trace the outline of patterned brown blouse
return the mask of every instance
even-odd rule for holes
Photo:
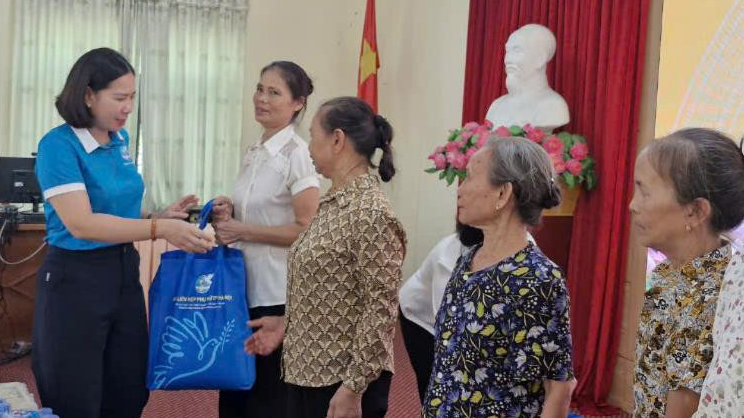
[[[366,173],[336,190],[331,190],[321,198],[318,212],[309,227],[291,247],[288,262],[288,282],[286,312],[286,332],[283,351],[283,370],[285,381],[298,386],[315,387],[328,386],[340,382],[359,394],[384,370],[393,371],[393,338],[398,306],[397,293],[399,287],[406,242],[405,232],[391,211],[389,202],[381,190],[376,176]]]
[[[668,392],[685,388],[700,393],[713,355],[713,345],[712,332],[717,301],[723,277],[731,256],[731,248],[728,244],[709,253],[694,259],[680,268],[674,268],[666,261],[659,264],[653,271],[651,277],[651,287],[646,293],[640,323],[636,348],[635,393],[635,418],[664,418]]]

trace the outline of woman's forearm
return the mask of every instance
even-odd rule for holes
[[[253,242],[283,247],[289,247],[308,226],[297,223],[285,224],[287,225],[273,226],[244,225],[240,240],[248,242]]]

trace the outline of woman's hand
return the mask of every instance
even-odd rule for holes
[[[284,338],[285,329],[283,316],[266,316],[250,321],[247,326],[258,329],[244,342],[244,350],[249,354],[266,356],[275,351],[281,344]]]
[[[231,218],[227,220],[219,221],[213,223],[216,233],[217,241],[221,244],[226,245],[231,244],[237,241],[245,241],[245,234],[247,226],[241,222]]]
[[[153,219],[156,224],[156,237],[164,239],[175,246],[183,250],[194,253],[204,253],[217,245],[214,239],[206,232],[199,229],[196,225],[177,219]]]
[[[329,409],[325,418],[362,418],[362,394],[358,394],[349,389],[342,384],[338,389],[332,398],[329,404]]]
[[[230,220],[232,218],[233,208],[233,203],[228,197],[224,196],[219,196],[214,198],[212,208],[212,218],[214,222],[218,222]]]
[[[188,218],[188,211],[199,203],[199,198],[192,194],[183,197],[172,204],[167,208],[159,213],[153,214],[153,217],[167,219],[184,219]]]

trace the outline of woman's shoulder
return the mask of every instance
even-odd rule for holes
[[[289,155],[293,152],[308,152],[308,142],[298,133],[294,127],[291,127],[287,132],[288,137],[286,142],[282,150],[285,155]]]
[[[730,296],[735,292],[738,299],[744,296],[744,246],[737,243],[732,243],[731,259],[724,274],[724,278],[721,291],[722,296]]]
[[[356,220],[354,224],[360,226],[367,224],[372,224],[380,226],[385,225],[395,230],[404,242],[406,234],[402,224],[395,214],[389,201],[378,185],[373,187],[362,189],[360,193],[355,196],[348,196],[346,201],[349,201],[348,210],[348,214],[351,218]]]
[[[526,248],[516,255],[515,260],[533,272],[535,278],[542,281],[565,281],[565,276],[560,266],[544,254],[540,248],[535,243],[530,242]]]
[[[65,146],[69,147],[73,146],[77,138],[76,137],[71,127],[66,122],[48,131],[40,140],[38,147],[40,153],[46,148],[53,147],[59,151],[59,147]]]

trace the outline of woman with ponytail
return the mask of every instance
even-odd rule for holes
[[[285,317],[265,317],[250,323],[259,330],[246,342],[247,352],[265,355],[275,350],[283,340],[283,374],[289,388],[287,417],[320,418],[381,418],[385,416],[393,368],[393,340],[398,308],[397,292],[400,282],[406,242],[405,232],[390,208],[390,204],[380,188],[379,179],[387,183],[395,174],[392,152],[393,129],[384,117],[375,114],[369,105],[355,97],[340,97],[324,103],[315,115],[311,127],[310,154],[317,171],[332,182],[330,190],[321,198],[318,212],[308,228],[291,247],[288,265],[287,303]],[[383,152],[377,167],[371,162],[378,148]],[[370,171],[376,168],[380,178]]]

